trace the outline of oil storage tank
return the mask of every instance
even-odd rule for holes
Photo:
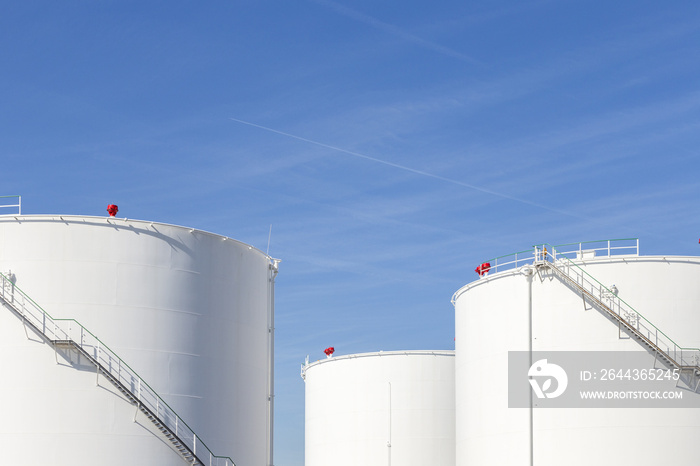
[[[456,466],[490,465],[529,466],[612,464],[655,465],[661,463],[688,466],[697,464],[697,456],[690,447],[700,434],[700,406],[698,388],[700,381],[700,286],[700,258],[680,256],[641,256],[637,240],[615,240],[558,246],[544,245],[484,262],[477,271],[481,277],[458,290],[454,296],[456,333]],[[563,361],[596,361],[597,366],[571,372],[565,363],[557,363],[560,372],[545,380],[537,375],[543,364],[552,369],[555,355]],[[650,382],[663,383],[670,395],[682,393],[680,402],[646,399],[662,392],[646,390]],[[585,399],[588,387],[606,387],[595,392],[602,398],[592,403]],[[643,367],[629,370],[611,370],[632,361],[642,360]],[[528,399],[519,404],[513,400],[523,386]],[[524,361],[525,370],[515,369],[517,360]],[[651,380],[655,374],[662,374],[666,379]],[[558,387],[545,395],[546,387]]]
[[[0,369],[4,381],[0,388],[0,450],[7,465],[107,465],[144,464],[161,466],[181,464],[255,466],[272,464],[272,372],[274,284],[278,262],[257,249],[227,237],[183,227],[146,221],[80,216],[0,215],[0,269],[2,273],[0,321]]]
[[[393,351],[338,356],[302,365],[302,376],[305,381],[305,466],[356,466],[417,465],[454,466],[454,351]]]

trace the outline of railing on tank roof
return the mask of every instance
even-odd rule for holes
[[[140,406],[144,406],[154,413],[160,422],[174,433],[181,443],[191,451],[196,460],[195,464],[210,466],[236,466],[230,457],[216,456],[192,429],[157,393],[151,386],[147,383],[125,362],[98,338],[75,319],[58,319],[51,316],[24,292],[14,285],[14,280],[0,272],[0,298],[17,312],[33,327],[53,344],[69,342],[82,349],[86,355],[99,365],[99,370],[107,373],[127,389]]]
[[[21,215],[21,195],[6,195],[4,196],[0,196],[0,209],[11,208],[17,208],[16,215]],[[8,204],[5,202],[13,202],[9,199],[16,199],[16,204]],[[4,211],[0,211],[0,214],[6,213]],[[15,214],[13,211],[10,215]]]
[[[682,347],[647,319],[632,306],[618,296],[617,291],[607,287],[597,280],[569,257],[567,251],[560,251],[558,246],[544,244],[535,248],[535,256],[540,263],[546,263],[559,273],[564,274],[583,291],[594,298],[627,327],[665,356],[680,369],[694,369],[700,371],[700,348]],[[612,250],[608,242],[608,251]],[[543,254],[546,247],[547,253]]]
[[[639,242],[638,238],[624,238],[618,239],[600,240],[556,245],[548,247],[554,250],[556,248],[558,254],[563,257],[578,259],[583,259],[597,257],[608,257],[620,255],[639,255]],[[536,260],[537,246],[533,246],[533,248],[497,257],[484,262],[490,264],[487,273],[494,273],[510,269],[514,269],[527,264],[531,264]]]
[[[582,259],[596,257],[608,257],[620,255],[639,255],[639,238],[624,238],[622,239],[614,239],[562,244],[551,246],[559,256],[563,256],[569,258]]]

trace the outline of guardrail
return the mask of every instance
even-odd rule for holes
[[[554,245],[550,247],[554,250],[551,252],[559,257],[566,257],[570,259],[583,259],[597,257],[609,257],[621,255],[639,255],[639,238],[624,238],[622,239],[616,239],[592,241]]]
[[[186,446],[196,457],[200,464],[207,466],[236,466],[230,457],[216,456],[179,415],[126,363],[98,338],[75,319],[56,319],[51,316],[14,284],[14,281],[0,272],[0,298],[11,307],[50,342],[54,345],[58,342],[72,342],[92,358],[106,371],[121,384],[128,389],[133,397],[155,414],[159,421],[176,435],[182,444]]]
[[[576,259],[584,259],[596,257],[608,257],[620,255],[639,255],[639,238],[624,238],[618,239],[600,240],[549,246],[558,256]],[[527,264],[532,264],[542,252],[543,245],[536,245],[529,249],[497,257],[484,262],[483,264],[489,264],[482,276],[486,276],[490,273],[495,273],[510,269],[514,269]]]
[[[6,195],[4,196],[0,196],[0,209],[9,208],[16,208],[18,209],[16,213],[17,215],[21,215],[21,195]],[[17,199],[16,204],[8,204],[5,202],[12,202],[10,201],[6,201],[10,199]],[[13,214],[15,213],[10,213]]]

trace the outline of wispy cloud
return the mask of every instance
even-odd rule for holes
[[[435,52],[473,64],[480,64],[476,59],[456,50],[417,36],[406,31],[396,26],[355,10],[331,0],[310,0],[316,3],[332,9],[342,15],[365,24],[406,41]]]
[[[556,209],[534,202],[524,199],[512,196],[502,192],[494,191],[490,189],[414,168],[352,151],[278,130],[243,120],[234,118],[229,118],[233,121],[270,132],[342,153],[358,158],[384,165],[418,175],[434,179],[491,195],[551,212],[575,218],[584,218],[577,214],[564,210]]]

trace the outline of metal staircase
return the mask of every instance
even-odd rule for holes
[[[523,266],[534,266],[541,275],[550,271],[555,276],[615,322],[630,335],[655,354],[658,359],[686,374],[694,381],[694,392],[700,385],[700,349],[683,347],[679,345],[618,296],[616,290],[608,288],[593,277],[574,261],[588,258],[617,257],[628,255],[639,256],[639,242],[637,238],[618,239],[556,245],[545,244],[537,245],[530,249],[493,258],[483,263],[489,265],[479,275],[479,279],[488,279],[490,275],[509,270],[516,270]],[[467,285],[454,293],[451,304],[456,305],[457,299],[472,285]]]
[[[216,456],[196,434],[154,390],[132,369],[120,358],[94,335],[74,319],[54,319],[22,291],[14,285],[14,281],[0,272],[0,304],[12,311],[28,326],[53,346],[57,353],[61,349],[76,350],[95,366],[97,377],[101,374],[108,380],[122,393],[124,397],[137,407],[134,422],[139,411],[145,415],[170,443],[175,451],[189,464],[200,466],[236,466],[230,457]]]
[[[558,253],[556,247],[545,244],[540,247],[535,247],[533,264],[539,272],[549,270],[573,290],[581,294],[583,298],[602,311],[662,360],[681,371],[689,371],[693,377],[700,375],[700,348],[683,348],[655,326],[631,306],[618,296],[616,291],[603,285],[584,270],[565,254]]]

